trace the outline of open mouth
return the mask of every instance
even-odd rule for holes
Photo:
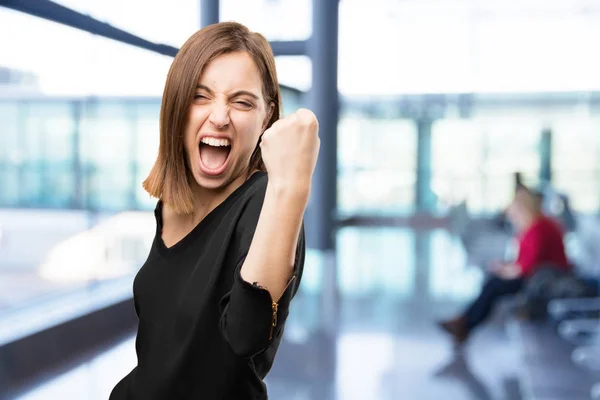
[[[219,139],[206,137],[201,140],[199,147],[199,151],[201,168],[205,173],[212,175],[219,174],[223,172],[227,164],[231,150],[231,142],[227,139]]]

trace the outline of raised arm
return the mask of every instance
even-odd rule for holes
[[[259,215],[247,254],[242,260],[241,269],[234,279],[234,286],[229,297],[225,299],[226,305],[222,317],[222,329],[234,352],[242,356],[250,356],[263,349],[279,334],[288,311],[289,301],[297,289],[298,272],[304,261],[304,238],[302,228],[303,217],[310,193],[311,183],[319,149],[318,126],[315,115],[307,110],[299,110],[294,114],[277,122],[262,135],[261,150],[268,174],[268,181]],[[246,211],[250,216],[258,214],[259,207],[254,202],[253,209]]]
[[[266,166],[269,178],[264,202],[254,237],[240,274],[245,281],[258,284],[268,290],[274,299],[279,297],[288,283],[292,271],[297,240],[310,193],[311,183],[319,149],[318,124],[315,115],[307,109],[301,109],[288,117],[278,121],[263,134],[261,145],[262,156]]]

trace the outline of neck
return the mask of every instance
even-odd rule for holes
[[[522,230],[526,230],[530,228],[541,216],[541,214],[537,213],[527,216],[524,220],[524,222],[522,225]]]
[[[210,189],[199,186],[194,180],[191,187],[194,199],[194,210],[192,215],[193,223],[196,224],[200,222],[207,215],[226,199],[249,178],[252,174],[242,174],[236,178],[225,186],[217,189]]]

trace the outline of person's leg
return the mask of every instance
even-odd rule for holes
[[[441,328],[453,335],[456,342],[463,343],[468,337],[471,331],[488,317],[498,299],[504,295],[517,293],[521,288],[523,284],[523,279],[505,280],[495,277],[493,277],[485,283],[478,298],[469,306],[465,313],[454,319],[440,323]]]
[[[519,279],[507,280],[496,277],[493,277],[487,281],[478,297],[470,306],[464,314],[467,330],[470,331],[487,319],[498,299],[505,295],[517,293],[521,288],[523,284],[523,279]]]

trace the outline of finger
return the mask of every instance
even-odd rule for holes
[[[295,114],[299,117],[305,119],[316,119],[316,115],[310,110],[305,108],[299,108],[296,112]]]
[[[304,125],[311,126],[311,127],[316,126],[318,126],[318,121],[316,115],[311,111],[305,108],[300,108],[295,113],[298,120],[299,121]]]

